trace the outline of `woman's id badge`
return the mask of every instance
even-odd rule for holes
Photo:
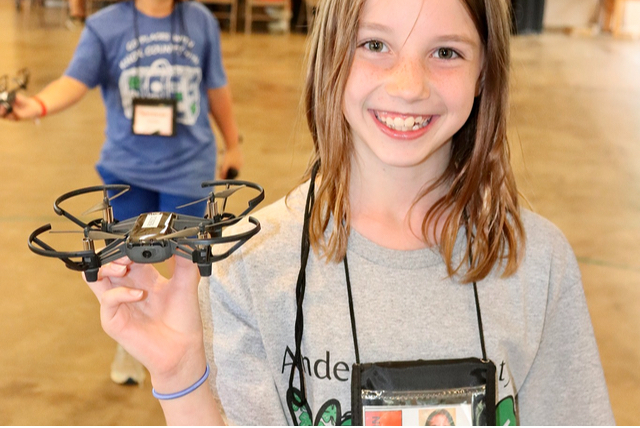
[[[160,99],[134,98],[132,101],[133,110],[132,121],[132,131],[134,135],[138,135],[175,136],[176,132],[177,106],[177,101],[173,99]]]

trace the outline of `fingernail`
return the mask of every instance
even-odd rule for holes
[[[137,289],[128,289],[129,293],[134,297],[140,298],[143,294],[143,290]]]

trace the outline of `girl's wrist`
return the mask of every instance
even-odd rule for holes
[[[155,392],[161,395],[170,395],[181,392],[193,387],[204,377],[208,374],[206,358],[203,351],[201,356],[190,359],[189,358],[179,366],[172,370],[159,373],[150,372],[152,386]]]
[[[195,391],[206,382],[209,376],[210,372],[210,368],[207,363],[205,370],[202,376],[195,382],[186,388],[178,391],[172,392],[158,392],[154,387],[152,390],[153,396],[160,400],[171,400],[181,398]]]

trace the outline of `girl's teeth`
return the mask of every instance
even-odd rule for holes
[[[415,122],[413,117],[409,117],[404,120],[404,127],[407,128],[412,129],[414,125]]]
[[[422,116],[401,118],[402,117],[389,117],[391,116],[384,117],[376,114],[376,116],[380,122],[384,124],[388,127],[395,130],[404,131],[417,130],[427,125],[431,121],[427,118]]]

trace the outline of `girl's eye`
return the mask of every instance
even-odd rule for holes
[[[387,49],[384,43],[378,40],[369,40],[371,41],[364,42],[362,46],[364,47],[368,50],[372,52],[385,52]]]
[[[443,59],[451,59],[458,58],[459,54],[454,50],[450,48],[438,48],[435,53],[434,55],[436,58]]]

